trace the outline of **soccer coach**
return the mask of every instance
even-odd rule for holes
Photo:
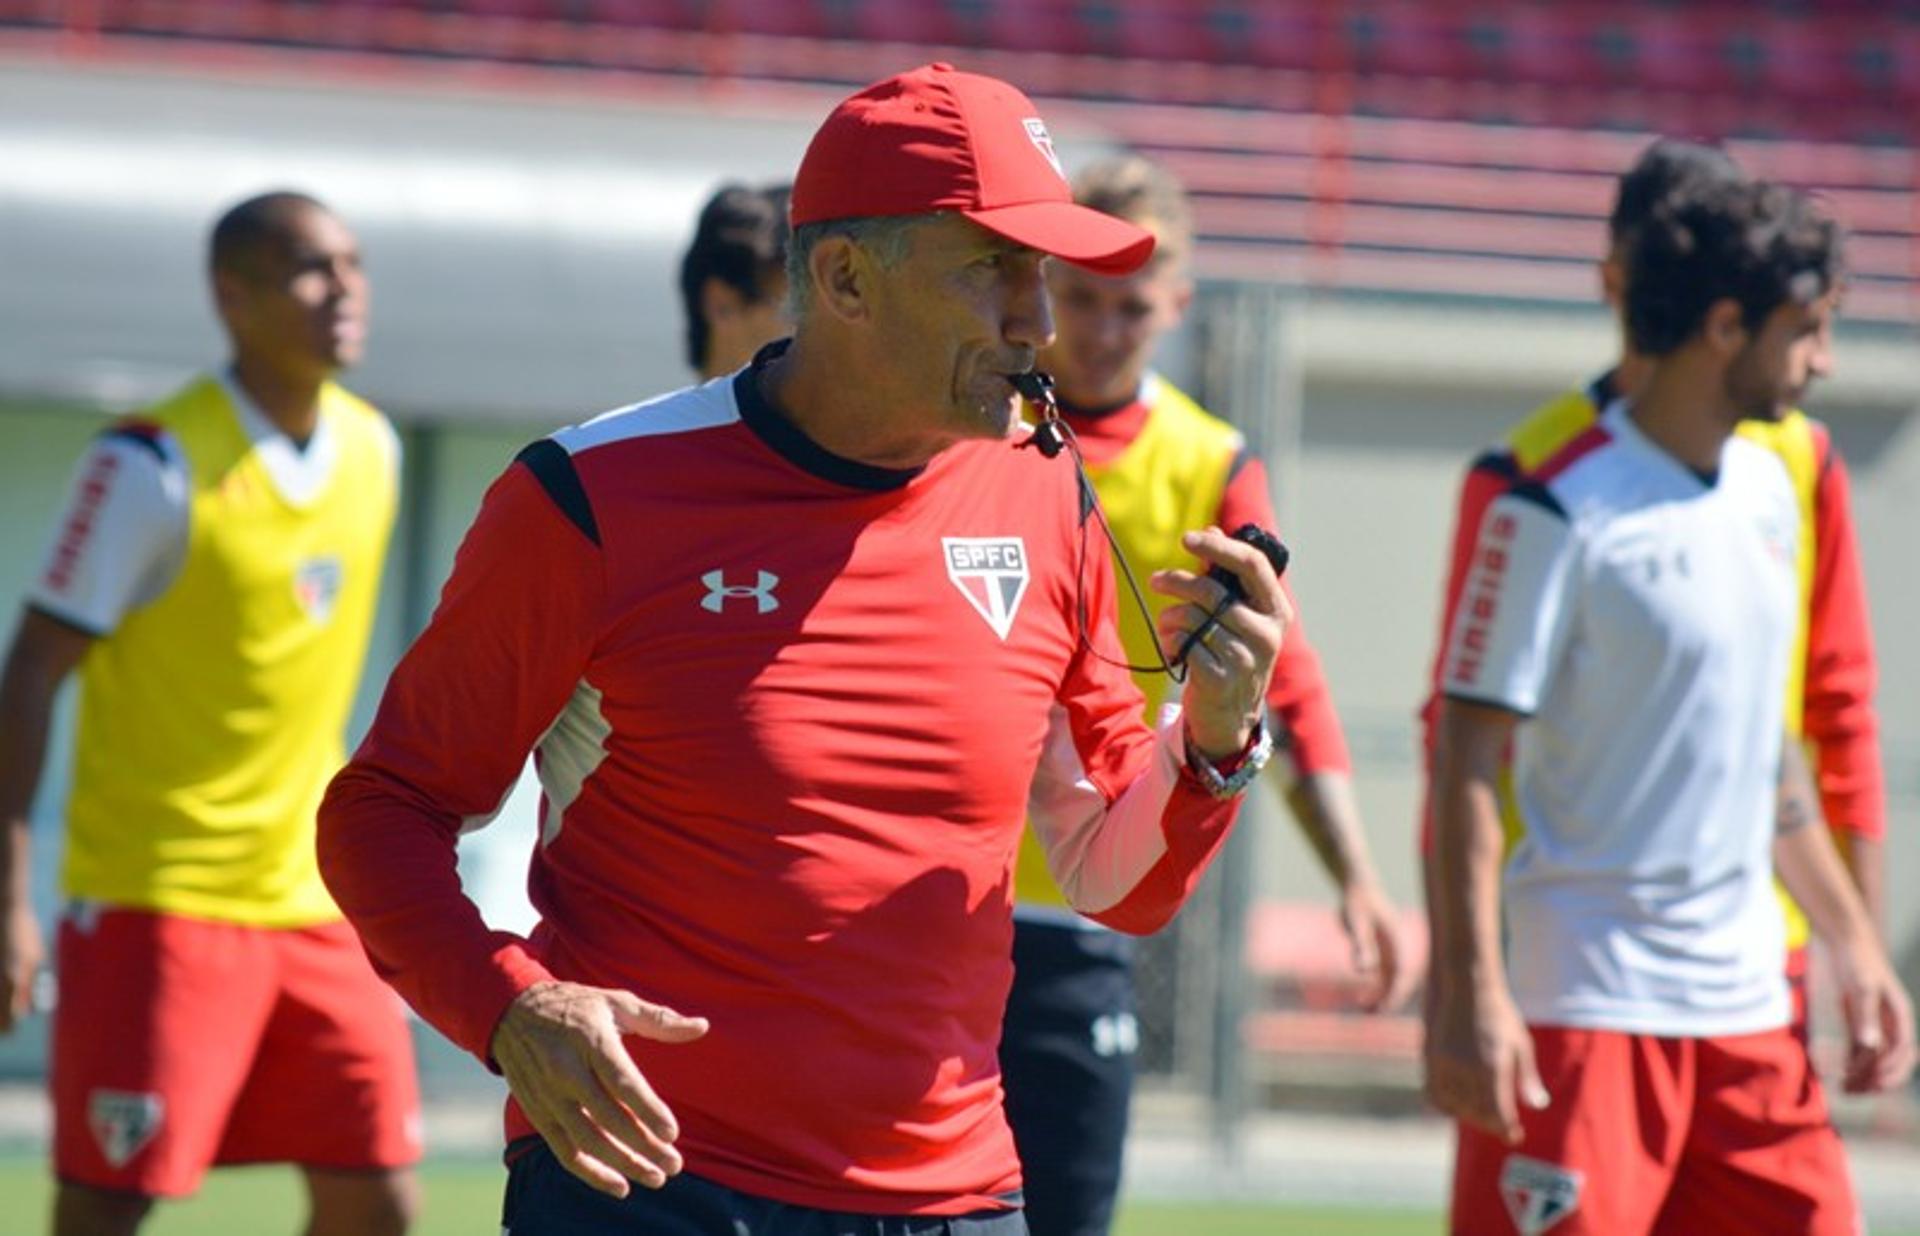
[[[1246,600],[1189,571],[1156,573],[1154,587],[1177,598],[1158,625],[1169,651],[1221,608],[1220,626],[1195,644],[1181,713],[1148,730],[1114,630],[1112,570],[1070,461],[1023,448],[1013,383],[1054,335],[1043,275],[1049,256],[1110,273],[1138,269],[1153,249],[1146,231],[1074,204],[1044,125],[1026,96],[1005,83],[934,64],[872,85],[837,106],[813,139],[792,188],[790,278],[796,337],[768,347],[736,376],[603,415],[529,446],[487,494],[430,624],[398,668],[365,744],[331,788],[320,819],[322,871],[381,971],[432,1024],[506,1075],[511,1091],[505,1224],[511,1233],[1021,1233],[1019,1165],[1003,1114],[995,1048],[1010,974],[1010,872],[1023,818],[1031,819],[1075,908],[1120,931],[1151,932],[1172,917],[1228,833],[1240,791],[1267,756],[1263,698],[1289,608],[1259,552],[1210,528],[1187,536],[1194,556],[1237,576]],[[487,930],[454,876],[456,835],[494,809],[532,748],[546,794],[529,887],[543,921],[529,940]]]

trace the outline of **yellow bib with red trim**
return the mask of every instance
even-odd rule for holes
[[[157,599],[128,613],[117,629],[94,644],[82,662],[80,714],[63,879],[69,896],[259,926],[297,926],[339,917],[317,871],[314,816],[326,784],[344,760],[343,731],[365,657],[397,494],[394,437],[378,412],[334,384],[323,388],[320,414],[338,449],[331,476],[310,503],[295,507],[279,493],[219,381],[207,377],[142,417],[172,434],[188,462],[189,540],[180,573]]]

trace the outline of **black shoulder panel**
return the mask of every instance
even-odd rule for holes
[[[164,432],[160,426],[145,421],[124,421],[102,432],[99,437],[104,440],[129,442],[144,448],[162,463],[166,463],[166,456],[160,442],[160,436]]]
[[[1526,480],[1513,485],[1506,491],[1509,496],[1534,504],[1550,512],[1565,522],[1569,517],[1565,508],[1551,492],[1547,486],[1536,481]]]
[[[585,490],[569,453],[553,439],[541,439],[525,447],[516,457],[516,461],[531,473],[559,509],[596,546],[601,544],[597,523]]]

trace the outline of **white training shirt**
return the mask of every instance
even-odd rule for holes
[[[55,525],[40,571],[26,590],[26,603],[97,637],[112,633],[127,613],[156,599],[174,579],[184,561],[188,542],[190,500],[187,463],[173,435],[149,426],[111,428],[97,437],[74,471],[61,517]],[[304,448],[292,442],[225,371],[218,378],[275,490],[293,508],[306,508],[323,492],[337,463],[338,442],[328,420],[322,417]]]
[[[1507,859],[1503,894],[1509,979],[1521,1014],[1530,1022],[1689,1038],[1755,1032],[1787,1024],[1783,921],[1773,889],[1771,856],[1784,697],[1798,602],[1794,559],[1799,513],[1790,480],[1778,457],[1738,437],[1725,443],[1718,476],[1704,479],[1647,439],[1616,402],[1589,432],[1488,507],[1455,619],[1442,682],[1448,696],[1509,708],[1527,718],[1517,729],[1512,773],[1525,834]]]

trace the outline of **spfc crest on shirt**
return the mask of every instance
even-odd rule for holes
[[[942,543],[947,572],[952,581],[973,607],[1003,641],[1007,638],[1030,579],[1026,551],[1020,537],[942,537]]]
[[[1500,1192],[1515,1226],[1522,1236],[1540,1236],[1577,1209],[1583,1182],[1583,1174],[1546,1161],[1518,1155],[1510,1155],[1503,1166],[1500,1177]]]
[[[322,555],[303,559],[296,569],[294,584],[295,599],[311,621],[318,625],[325,625],[330,618],[341,587],[344,571],[342,561],[334,555]]]
[[[131,1160],[159,1131],[164,1115],[164,1102],[158,1094],[96,1089],[88,1095],[88,1125],[104,1158],[111,1167],[118,1169]]]

